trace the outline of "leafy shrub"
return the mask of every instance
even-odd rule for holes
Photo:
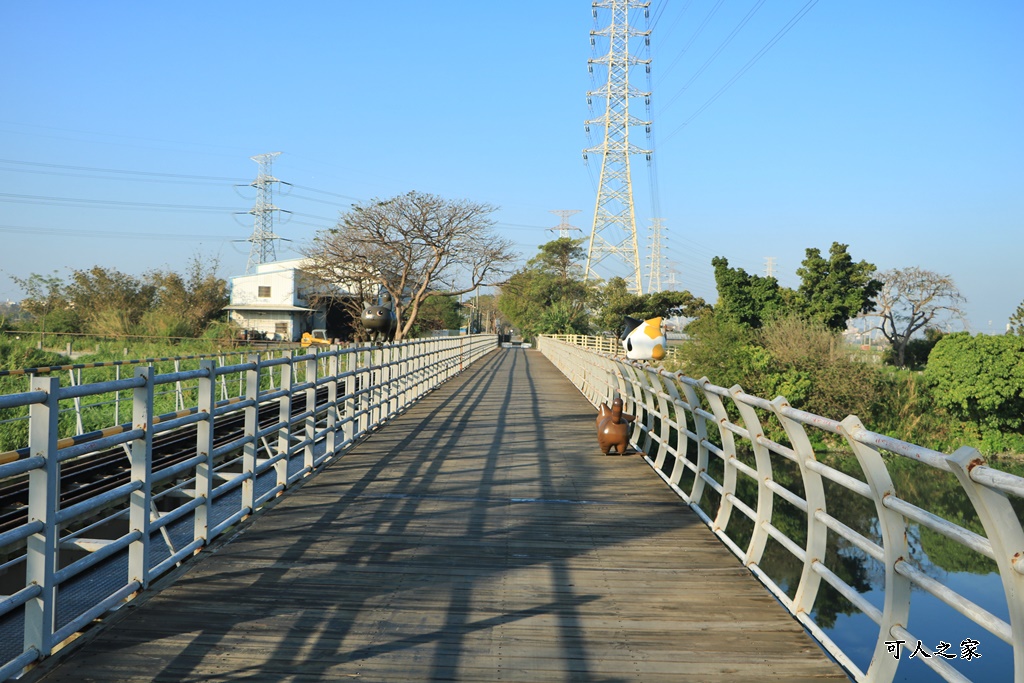
[[[1024,337],[1013,335],[971,335],[965,332],[947,335],[937,343],[931,354],[925,374],[933,390],[933,401],[961,420],[976,424],[984,431],[1007,432],[1020,432],[1024,426]]]

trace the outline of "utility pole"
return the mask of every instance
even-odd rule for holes
[[[559,238],[568,238],[570,229],[571,230],[582,232],[580,228],[573,226],[568,222],[568,218],[573,215],[580,212],[579,210],[551,210],[550,212],[555,214],[561,217],[561,221],[559,225],[552,228],[548,228],[549,231],[559,230]]]
[[[663,291],[661,272],[661,261],[663,218],[651,218],[652,222],[650,240],[650,260],[648,284],[647,289],[648,293],[659,292]]]
[[[775,266],[776,262],[776,257],[765,257],[766,265],[765,269],[766,277],[774,277]]]
[[[274,213],[280,211],[272,202],[273,184],[281,182],[272,176],[271,171],[272,161],[282,152],[272,152],[251,157],[259,166],[257,178],[250,186],[256,188],[256,202],[254,208],[248,212],[254,216],[254,226],[252,236],[250,237],[251,247],[246,269],[247,274],[253,272],[258,264],[276,261],[275,240],[281,239],[273,232]]]
[[[630,9],[643,9],[645,18],[649,19],[649,2],[636,0],[595,0],[592,6],[596,26],[599,8],[608,8],[611,12],[610,24],[604,28],[591,31],[591,43],[596,51],[596,36],[607,39],[610,47],[605,55],[588,59],[588,68],[593,75],[593,64],[603,65],[607,71],[607,81],[603,86],[587,93],[588,105],[593,106],[592,97],[605,98],[604,115],[585,121],[587,133],[591,124],[604,127],[604,139],[601,145],[584,150],[584,160],[591,153],[603,155],[585,275],[585,279],[600,278],[596,270],[598,265],[610,258],[625,264],[626,280],[638,294],[642,294],[642,287],[629,157],[634,154],[645,154],[649,160],[652,152],[629,144],[629,131],[632,126],[650,127],[650,121],[643,121],[629,114],[629,102],[632,97],[643,97],[649,105],[650,94],[629,86],[629,74],[632,66],[643,63],[649,71],[650,59],[643,60],[630,55],[630,38],[642,37],[648,46],[650,30],[640,31],[629,27]]]

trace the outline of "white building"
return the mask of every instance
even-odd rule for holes
[[[308,297],[313,288],[312,279],[302,271],[303,259],[292,259],[256,265],[256,272],[231,278],[230,304],[227,308],[230,319],[244,329],[257,331],[265,334],[267,339],[278,341],[298,341],[303,332],[326,327],[326,311],[324,307],[310,307]]]

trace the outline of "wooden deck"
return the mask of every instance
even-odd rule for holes
[[[538,351],[499,350],[365,441],[324,472],[245,524],[241,532],[209,550],[169,587],[125,609],[80,648],[41,667],[43,681],[524,681],[847,681],[843,672],[637,456],[605,457],[597,450],[593,408]]]

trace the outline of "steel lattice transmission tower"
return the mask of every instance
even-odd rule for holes
[[[639,64],[649,65],[650,61],[631,56],[629,50],[631,38],[642,37],[648,43],[650,32],[629,28],[629,10],[643,8],[647,17],[649,3],[636,0],[596,0],[593,4],[595,21],[598,8],[610,8],[612,22],[605,28],[591,31],[591,42],[596,46],[595,36],[605,37],[610,45],[605,56],[590,58],[589,63],[592,73],[594,64],[605,65],[607,72],[607,81],[601,88],[587,92],[589,104],[593,97],[603,97],[606,102],[604,115],[586,121],[588,133],[590,124],[604,126],[604,139],[601,145],[584,150],[584,159],[589,152],[603,156],[586,268],[585,278],[599,278],[595,268],[608,258],[620,260],[626,267],[626,281],[639,293],[643,293],[630,168],[630,155],[643,154],[650,158],[651,151],[639,148],[629,143],[629,131],[632,126],[650,126],[650,122],[629,115],[630,98],[642,97],[649,103],[650,92],[643,92],[629,84],[629,74],[632,66]]]
[[[582,232],[580,228],[572,225],[568,222],[569,217],[581,211],[579,210],[551,210],[550,212],[555,214],[561,217],[561,221],[559,225],[552,228],[548,228],[549,231],[559,231],[559,238],[566,238],[570,236],[570,231],[578,231]]]
[[[260,165],[257,178],[250,186],[256,188],[256,202],[253,209],[248,212],[254,216],[253,232],[250,238],[251,246],[245,273],[252,273],[257,265],[276,260],[275,240],[281,239],[273,232],[274,213],[280,211],[272,202],[274,184],[281,182],[271,174],[272,161],[282,152],[273,152],[250,157]]]
[[[650,238],[650,264],[648,274],[649,275],[647,289],[648,293],[659,292],[663,291],[661,271],[662,252],[663,218],[651,218],[652,224]]]

